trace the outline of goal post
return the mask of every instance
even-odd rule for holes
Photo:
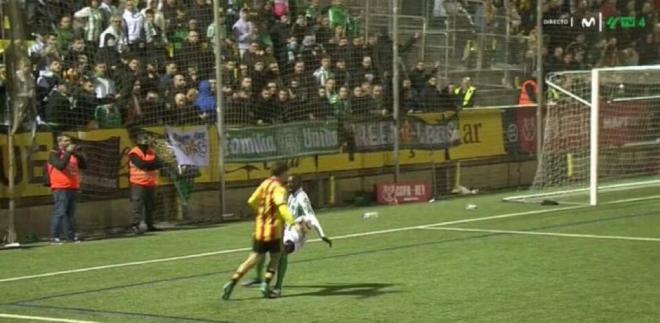
[[[660,105],[660,65],[592,69],[591,71],[568,71],[551,73],[546,80],[549,90],[543,145],[532,187],[529,193],[503,199],[512,202],[537,202],[550,201],[559,203],[596,205],[601,201],[646,197],[658,193],[657,188],[660,184]]]

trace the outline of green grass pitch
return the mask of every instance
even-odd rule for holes
[[[604,204],[596,208],[573,206],[542,206],[501,202],[501,194],[432,203],[373,208],[356,208],[321,212],[319,218],[329,236],[337,238],[332,249],[319,242],[308,243],[303,251],[291,256],[283,298],[271,300],[262,299],[257,289],[237,287],[230,302],[220,300],[222,285],[248,253],[242,249],[249,247],[253,223],[231,223],[203,229],[164,232],[135,238],[112,239],[57,246],[40,245],[26,249],[0,251],[0,322],[27,322],[31,319],[9,318],[6,314],[98,322],[516,322],[660,322],[660,218],[658,200]],[[379,218],[366,220],[361,215],[366,211],[379,211]],[[478,204],[478,210],[465,210],[467,203]],[[163,262],[157,259],[195,255]],[[70,272],[77,269],[92,267],[96,269]]]

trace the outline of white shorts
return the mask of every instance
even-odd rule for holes
[[[301,233],[293,226],[291,226],[286,229],[284,233],[284,237],[283,241],[285,244],[289,241],[293,243],[294,247],[294,251],[291,253],[298,251],[302,249],[305,243],[306,239],[305,235]]]

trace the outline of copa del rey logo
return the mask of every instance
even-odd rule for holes
[[[424,202],[429,200],[432,194],[431,189],[431,185],[427,183],[401,183],[397,184],[389,183],[379,184],[376,187],[377,195],[377,199],[380,204],[396,204],[401,203]]]

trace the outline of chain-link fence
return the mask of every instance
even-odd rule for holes
[[[211,1],[89,1],[79,2],[3,2],[4,93],[8,94],[4,127],[2,197],[17,223],[0,223],[4,227],[18,227],[20,241],[29,236],[46,236],[52,205],[52,187],[45,186],[53,156],[64,154],[57,138],[61,133],[71,136],[88,168],[82,170],[78,216],[80,231],[114,233],[134,223],[136,212],[151,212],[155,223],[189,224],[214,222],[250,215],[243,202],[256,182],[268,176],[271,162],[286,159],[294,173],[302,175],[317,206],[369,203],[375,183],[431,179],[434,194],[466,193],[464,185],[492,189],[522,185],[528,179],[525,161],[534,155],[533,107],[520,114],[518,83],[526,74],[528,35],[516,31],[513,15],[502,15],[501,8],[487,9],[447,1],[443,14],[428,0],[418,10],[403,1],[395,12],[392,1],[219,1],[217,15]],[[134,191],[135,151],[145,139],[160,160],[157,189],[148,210],[136,210]],[[494,169],[505,169],[507,175],[495,173]]]

